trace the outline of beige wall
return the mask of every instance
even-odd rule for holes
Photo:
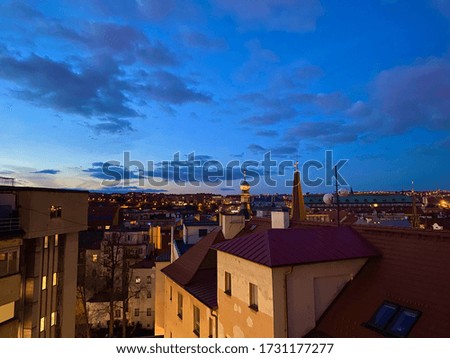
[[[350,281],[359,271],[365,263],[367,259],[355,259],[353,260],[347,260],[296,266],[292,268],[292,274],[289,267],[275,268],[273,271],[273,282],[275,283],[273,289],[274,296],[275,324],[275,337],[286,337],[286,321],[285,317],[287,312],[288,322],[288,337],[302,337],[315,327],[317,321],[348,281]],[[288,307],[286,312],[285,295],[285,276],[287,273],[288,299]]]
[[[63,283],[64,287],[62,291],[63,310],[60,325],[61,323],[61,337],[68,338],[75,337],[75,312],[77,289],[76,290],[77,280],[77,269],[78,247],[78,233],[72,233],[70,234],[66,234],[66,240],[64,254],[64,273]]]
[[[209,321],[210,317],[215,326],[215,319],[211,314],[211,309],[198,300],[173,281],[166,276],[165,279],[165,311],[164,338],[197,338],[193,331],[194,327],[193,312],[194,311],[193,307],[194,305],[200,309],[200,338],[208,338],[210,333],[209,328],[210,326]],[[183,294],[183,318],[181,319],[177,316],[178,300],[178,293]],[[172,287],[172,300],[170,300],[170,287]],[[215,333],[216,332],[212,332],[214,337]]]
[[[219,337],[302,337],[315,327],[316,322],[349,280],[356,275],[365,263],[367,259],[358,259],[287,267],[271,268],[231,255],[218,251],[218,294],[219,316]],[[256,312],[249,307],[249,282],[258,286],[258,311]],[[230,272],[232,283],[231,295],[225,294],[225,272]],[[287,311],[286,308],[286,278],[287,280]]]
[[[20,223],[25,232],[24,238],[34,238],[49,235],[82,231],[87,229],[87,213],[88,193],[80,192],[48,191],[37,191],[31,190],[29,191],[17,191],[19,207]],[[50,206],[62,206],[62,217],[50,219]]]
[[[156,262],[155,277],[155,335],[164,335],[164,324],[165,304],[166,300],[165,295],[165,275],[160,271],[165,267],[171,263],[169,262]]]
[[[217,257],[218,261],[218,295],[219,317],[219,337],[274,337],[274,323],[273,316],[274,310],[273,293],[272,289],[273,283],[272,272],[271,268],[261,265],[218,251]],[[258,311],[256,312],[249,307],[249,282],[258,286]],[[225,270],[231,274],[232,288],[231,296],[224,293],[225,289]]]

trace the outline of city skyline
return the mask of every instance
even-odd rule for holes
[[[357,190],[410,190],[412,179],[416,190],[448,189],[450,168],[444,165],[450,152],[450,49],[449,44],[450,4],[441,0],[417,1],[376,0],[351,5],[336,1],[281,1],[213,0],[208,2],[156,1],[136,1],[128,2],[95,0],[81,7],[70,2],[39,2],[9,1],[0,6],[0,116],[2,120],[0,166],[0,176],[15,177],[18,185],[107,190],[101,183],[104,178],[103,163],[113,161],[124,164],[124,153],[129,152],[131,160],[159,164],[165,161],[187,160],[192,152],[202,162],[214,160],[223,163],[250,160],[261,162],[268,151],[276,161],[325,162],[325,151],[332,151],[334,162],[348,159],[341,172],[348,185]],[[138,176],[158,178],[157,169],[132,173],[129,189],[154,191],[238,193],[243,174],[239,169],[231,187],[197,187],[181,188],[172,181],[165,187],[138,186]],[[289,192],[284,178],[292,179],[292,165],[276,186],[256,185],[251,193]],[[329,192],[333,187],[306,187],[305,192]],[[313,171],[313,177],[324,175],[319,171]]]

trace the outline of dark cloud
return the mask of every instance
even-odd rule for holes
[[[212,101],[211,95],[198,91],[188,84],[188,81],[174,74],[164,71],[154,71],[148,79],[149,84],[142,86],[142,90],[150,97],[154,100],[161,101],[173,104],[182,104],[188,102],[199,102],[208,103]]]
[[[181,40],[185,46],[195,48],[201,48],[209,50],[227,50],[228,46],[225,40],[216,38],[212,38],[202,33],[193,31],[189,31],[181,33]]]
[[[121,1],[92,0],[88,3],[103,14],[123,18],[157,21],[165,21],[169,18],[185,19],[186,20],[193,19],[197,15],[198,9],[193,3],[181,0],[167,0],[163,1],[159,0],[129,0],[125,2]]]
[[[288,108],[280,108],[277,110],[273,110],[269,112],[259,115],[252,116],[241,121],[244,124],[259,124],[257,125],[266,124],[275,124],[285,120],[292,119],[297,115],[297,111],[295,109],[287,107]]]
[[[382,124],[383,130],[396,134],[402,133],[413,127],[421,127],[433,130],[450,130],[450,60],[433,58],[423,62],[410,66],[397,67],[381,72],[377,77],[373,85],[372,95],[370,103],[377,111],[375,120]]]
[[[322,15],[323,10],[319,0],[261,0],[257,1],[249,0],[213,0],[213,3],[235,16],[243,27],[262,27],[271,30],[276,30],[292,32],[306,32],[315,30],[317,19]]]
[[[264,147],[260,145],[255,144],[251,144],[246,148],[253,154],[261,155],[262,154],[269,152],[274,156],[279,157],[285,157],[291,155],[296,154],[298,151],[297,147],[293,145],[280,145],[275,147],[269,148]]]
[[[450,19],[450,4],[448,0],[432,0],[432,4],[445,16]]]
[[[255,134],[259,136],[268,137],[270,138],[278,136],[279,133],[277,131],[273,130],[259,130],[261,131],[257,131]]]
[[[132,126],[130,121],[125,119],[108,118],[106,119],[100,119],[101,122],[94,125],[86,124],[91,128],[98,133],[104,133],[115,134],[129,132],[134,130]]]
[[[338,121],[333,122],[329,121],[325,122],[321,121],[315,122],[303,122],[288,131],[286,135],[286,139],[309,140],[314,140],[329,144],[346,143],[356,141],[358,137],[359,130],[357,126]]]
[[[85,66],[77,71],[73,69],[71,65],[65,62],[57,62],[45,57],[41,57],[34,54],[26,58],[19,58],[3,53],[0,57],[0,77],[12,82],[17,86],[10,92],[17,98],[34,103],[39,106],[48,107],[65,112],[78,114],[86,117],[110,115],[116,117],[135,117],[139,115],[130,105],[126,92],[128,88],[128,84],[119,79],[120,71],[115,63],[106,59],[102,63],[102,67]]]
[[[123,186],[117,185],[119,186],[106,186],[102,189],[98,190],[90,190],[90,192],[105,193],[112,193],[125,194],[130,192],[151,193],[163,193],[168,192],[168,190],[162,189],[157,189],[149,188],[138,186]]]
[[[33,174],[42,174],[55,175],[61,172],[60,170],[52,169],[45,169],[43,170],[30,172]]]

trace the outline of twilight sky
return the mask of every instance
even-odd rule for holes
[[[102,180],[115,177],[101,171],[104,162],[116,161],[107,170],[130,178],[129,182],[107,190],[166,190],[170,192],[215,192],[225,194],[236,192],[243,173],[236,167],[229,171],[237,179],[227,185],[207,186],[217,180],[184,186],[174,173],[180,165],[182,178],[191,152],[199,163],[193,172],[197,180],[205,171],[214,171],[218,167],[200,168],[206,161],[217,160],[225,167],[229,161],[262,161],[268,151],[274,161],[299,161],[301,165],[312,160],[325,164],[325,150],[333,151],[333,165],[343,158],[348,160],[339,173],[356,190],[399,190],[410,187],[413,179],[416,189],[450,189],[450,2],[446,0],[379,0],[357,1],[329,0],[224,0],[194,1],[170,0],[91,0],[86,2],[63,0],[0,1],[0,176],[16,178],[17,184],[103,190]],[[292,177],[293,166],[289,165],[273,186],[259,182],[251,192],[289,192],[284,179]],[[126,154],[133,161],[142,161],[144,168],[123,168]],[[303,187],[304,192],[324,192],[333,190],[323,185]],[[311,168],[309,179],[326,178],[325,170]],[[160,181],[166,169],[170,182],[163,186],[148,183]],[[254,166],[253,174],[268,171]],[[139,188],[139,178],[146,183]]]

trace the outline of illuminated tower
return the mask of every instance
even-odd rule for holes
[[[298,169],[298,162],[296,162],[295,167],[293,187],[292,201],[291,216],[291,220],[298,221],[302,221],[306,220],[306,213],[302,191],[301,184],[300,173]]]
[[[246,221],[250,220],[251,216],[252,216],[252,212],[250,204],[250,185],[246,180],[246,172],[244,169],[244,179],[241,183],[240,185],[241,193],[241,208],[239,214],[244,216]]]

